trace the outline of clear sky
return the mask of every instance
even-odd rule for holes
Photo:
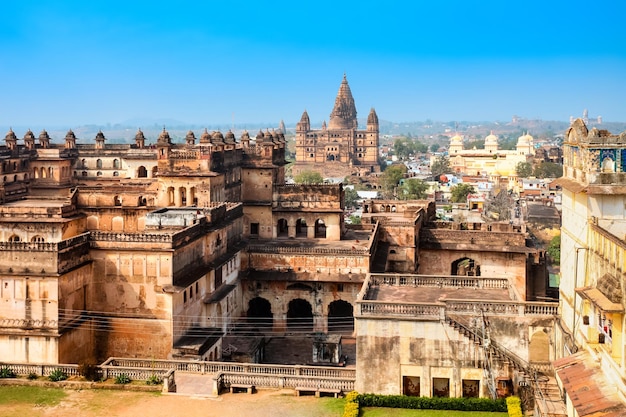
[[[173,119],[193,124],[240,123],[296,123],[306,108],[314,126],[329,118],[344,71],[348,78],[360,118],[366,116],[372,106],[383,121],[509,121],[512,116],[568,121],[570,115],[579,116],[586,107],[591,118],[600,115],[607,121],[626,121],[626,31],[623,27],[626,5],[623,0],[569,1],[552,0],[496,1],[366,1],[236,1],[165,1],[113,0],[47,1],[4,1],[0,5],[0,126],[64,126],[113,123],[139,119]]]

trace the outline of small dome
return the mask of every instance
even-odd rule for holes
[[[462,143],[462,137],[460,135],[456,134],[451,139],[451,143]]]
[[[33,133],[29,128],[24,137],[24,141],[32,141],[36,138],[35,137]]]
[[[170,143],[171,141],[171,139],[169,134],[164,127],[158,138],[158,141],[161,142],[166,142]]]
[[[104,140],[106,139],[102,131],[100,130],[97,134],[95,138],[97,140]],[[72,133],[71,130],[68,133],[69,136],[70,132],[73,134],[73,131]]]
[[[66,140],[71,139],[75,140],[76,138],[76,137],[73,131],[70,129],[67,133],[65,137]],[[104,136],[101,131],[100,133],[99,131],[98,135],[102,135],[103,140],[104,138]],[[98,136],[95,137],[98,138]]]
[[[257,141],[262,141],[264,137],[264,132],[263,134],[262,130],[259,130],[259,131],[256,136]]]
[[[225,138],[225,142],[231,144],[235,143],[235,137],[234,133],[230,130],[226,133]]]
[[[138,130],[135,136],[135,140],[145,140],[145,138],[144,133],[140,130],[142,129],[138,129]]]
[[[40,141],[49,141],[50,139],[48,132],[44,129],[39,135],[39,137],[38,137]],[[73,133],[70,128],[70,130],[68,133],[68,135],[71,131]]]
[[[492,143],[496,143],[498,142],[498,138],[497,136],[493,134],[493,130],[485,139],[485,144]]]
[[[212,138],[215,141],[223,141],[224,137],[224,135],[218,130],[214,132],[213,131]]]
[[[526,134],[519,137],[518,140],[518,145],[522,145],[523,144],[525,145],[530,144],[533,142],[534,138],[527,132]]]
[[[194,134],[193,131],[189,130],[186,135],[186,140],[189,141],[195,141],[195,139],[196,139]]]
[[[206,128],[205,128],[202,134],[201,133],[200,143],[209,143],[211,137]]]
[[[250,138],[250,136],[248,132],[246,131],[248,130],[244,130],[241,136],[241,139],[244,140],[249,140]]]
[[[15,134],[12,130],[11,128],[10,128],[5,137],[5,140],[17,140],[17,138]]]

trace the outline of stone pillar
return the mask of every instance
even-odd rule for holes
[[[310,239],[315,237],[315,225],[310,225],[307,221],[307,238],[311,238]]]
[[[174,206],[179,207],[181,206],[181,196],[180,189],[179,187],[175,187],[174,190]]]

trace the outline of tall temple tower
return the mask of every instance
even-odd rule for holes
[[[293,169],[294,176],[305,170],[317,171],[325,177],[344,177],[350,175],[358,175],[363,176],[380,170],[378,163],[379,129],[378,116],[372,107],[367,118],[367,125],[366,130],[358,130],[357,110],[347,78],[344,73],[335,102],[328,125],[324,121],[320,129],[312,129],[308,113],[304,111],[299,122],[296,127],[296,163]]]

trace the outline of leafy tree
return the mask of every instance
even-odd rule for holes
[[[463,203],[467,201],[468,195],[475,192],[473,187],[469,184],[461,183],[451,188],[451,198],[452,202],[459,203]]]
[[[362,220],[361,216],[351,215],[349,216],[350,222],[350,224],[357,225],[361,224]]]
[[[434,153],[435,152],[437,152],[440,147],[440,144],[436,143],[433,143],[430,147],[430,151]]]
[[[358,192],[353,188],[347,188],[345,189],[344,190],[344,203],[345,207],[356,207],[357,203],[359,199]]]
[[[323,178],[319,172],[308,170],[304,170],[294,177],[294,181],[298,184],[318,184],[323,183]]]
[[[560,178],[563,174],[563,166],[560,164],[549,162],[542,162],[534,168],[534,176],[538,178]]]
[[[431,166],[431,172],[434,180],[440,181],[440,175],[448,173],[451,171],[449,158],[444,155],[440,155],[433,163]]]
[[[520,178],[527,178],[531,176],[533,172],[533,168],[531,163],[526,162],[520,162],[516,165],[515,169],[517,174]]]
[[[428,185],[422,180],[418,179],[407,179],[398,189],[397,195],[399,199],[404,200],[425,199],[427,196],[426,190],[428,189]]]
[[[383,190],[388,194],[392,193],[394,189],[407,171],[406,165],[402,164],[394,164],[386,168],[381,177],[381,185],[383,186]]]
[[[427,146],[419,141],[404,137],[399,138],[395,139],[393,147],[394,147],[394,154],[400,158],[407,158],[418,153],[423,153],[428,150]]]
[[[560,262],[561,238],[560,234],[551,239],[551,240],[548,246],[547,251],[548,254],[555,264],[559,264]]]

